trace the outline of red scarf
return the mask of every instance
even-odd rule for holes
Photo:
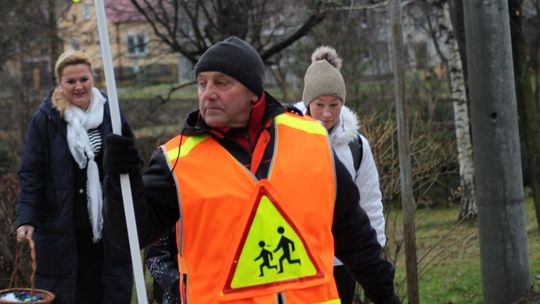
[[[247,130],[248,135],[246,138],[246,133],[244,129],[240,129],[222,128],[214,129],[213,133],[218,136],[222,138],[226,135],[236,142],[241,146],[248,152],[252,153],[257,140],[260,133],[264,127],[264,117],[266,106],[266,97],[264,92],[262,95],[253,105],[248,123]]]

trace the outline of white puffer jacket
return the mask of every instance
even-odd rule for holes
[[[379,176],[369,143],[365,137],[358,133],[359,123],[357,115],[344,105],[341,110],[340,117],[338,124],[329,135],[332,146],[340,160],[345,166],[354,179],[360,194],[360,205],[365,211],[369,217],[372,228],[376,231],[378,241],[383,248],[386,242],[385,229],[385,221],[383,211],[382,196],[379,184]],[[359,134],[362,141],[362,159],[358,171],[355,172],[353,157],[348,143]],[[306,114],[306,109],[303,103],[300,102],[293,105]]]

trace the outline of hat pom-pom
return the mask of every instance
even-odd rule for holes
[[[321,46],[316,49],[313,53],[311,57],[312,61],[312,63],[322,60],[326,60],[327,61],[338,70],[341,68],[342,64],[342,59],[338,56],[336,51],[334,48],[327,46]]]

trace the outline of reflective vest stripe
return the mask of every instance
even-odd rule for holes
[[[181,136],[186,138],[186,140],[182,143],[181,144],[179,148],[177,144],[177,146],[169,150],[167,150],[167,156],[168,160],[174,162],[178,158],[185,156],[191,152],[194,147],[195,147],[205,139],[209,137],[207,136],[195,136],[193,137]]]
[[[285,115],[280,115],[276,117],[275,121],[278,125],[281,124],[286,125],[293,128],[299,129],[312,134],[327,135],[327,132],[320,122],[313,120],[309,120],[297,117],[292,114],[283,114]]]
[[[340,299],[333,299],[335,300],[331,300],[317,303],[318,304],[339,304],[341,303]]]

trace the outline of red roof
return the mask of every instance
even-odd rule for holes
[[[144,21],[144,16],[137,11],[136,7],[132,4],[131,0],[105,0],[105,6],[107,17],[111,22],[115,23],[119,23],[133,21]],[[137,0],[143,7],[145,5],[143,1]],[[148,2],[156,3],[160,0],[151,0]]]

